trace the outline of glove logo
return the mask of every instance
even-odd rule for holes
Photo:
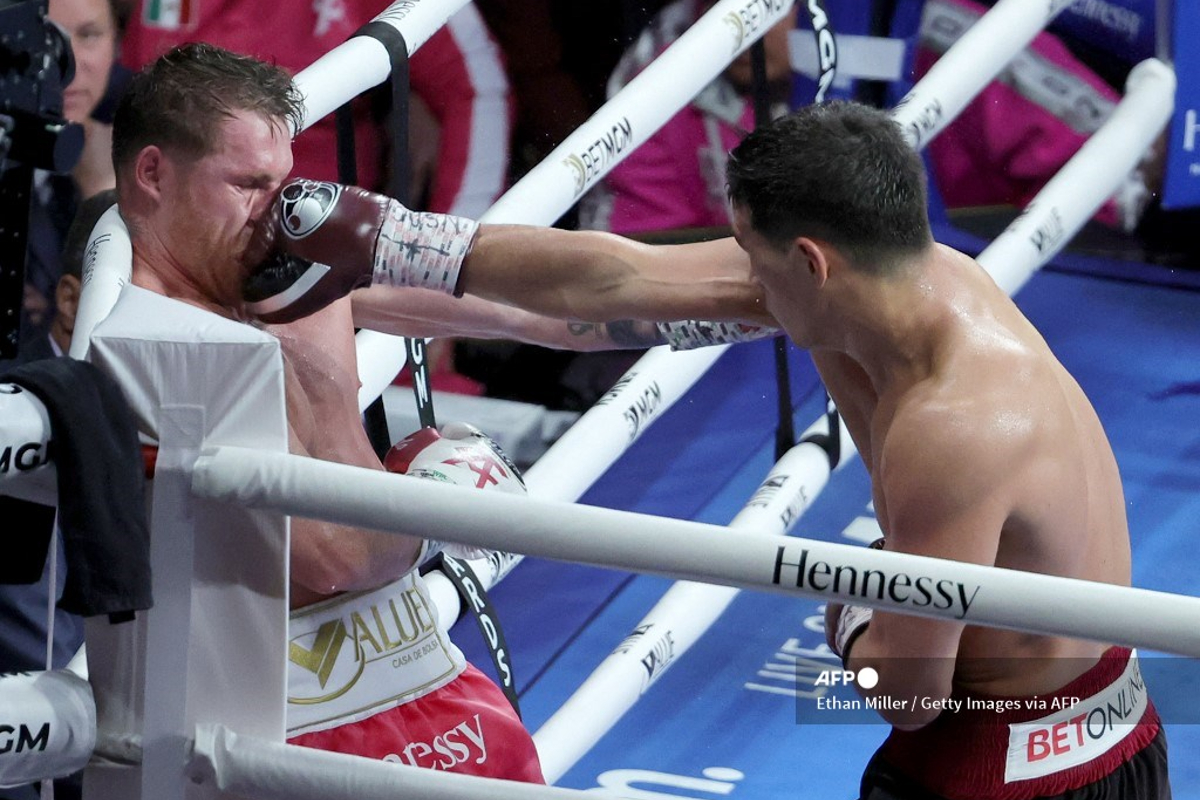
[[[287,236],[292,239],[302,239],[322,225],[330,215],[334,209],[343,187],[330,182],[307,180],[292,182],[282,190],[280,197],[280,216],[281,226]]]

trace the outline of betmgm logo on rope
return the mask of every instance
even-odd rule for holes
[[[747,38],[751,37],[760,29],[774,23],[784,10],[786,3],[782,0],[749,0],[740,9],[726,13],[722,19],[731,29],[734,39],[731,54],[736,55],[742,50]]]
[[[623,154],[633,146],[634,139],[633,126],[628,117],[622,117],[585,149],[564,159],[562,163],[571,171],[574,183],[574,193],[577,198],[596,180],[618,161]]]

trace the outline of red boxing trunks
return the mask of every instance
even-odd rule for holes
[[[1148,697],[1135,654],[1126,648],[1109,648],[1094,667],[1054,693],[1032,697],[996,697],[955,692],[951,698],[962,702],[957,711],[945,711],[930,724],[916,731],[892,731],[864,775],[863,797],[942,797],[957,800],[1023,800],[1064,794],[1100,782],[1140,756],[1161,732],[1158,714]],[[873,773],[895,775],[901,783],[920,788],[921,794],[871,792]],[[1165,751],[1160,764],[1165,789]]]
[[[353,754],[419,767],[534,783],[545,783],[533,741],[500,690],[475,667],[469,665],[459,677],[431,693],[361,721],[289,739],[289,743],[323,750]]]
[[[368,592],[347,594],[295,611],[290,619],[287,724],[290,744],[357,755],[416,766],[528,782],[544,783],[533,741],[499,688],[466,661],[442,628],[423,581],[415,571],[390,584]]]

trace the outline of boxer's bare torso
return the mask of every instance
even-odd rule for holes
[[[264,328],[280,340],[283,355],[290,452],[376,470],[383,468],[366,435],[357,405],[358,381],[354,331],[349,299],[343,299],[304,319],[289,324]],[[299,608],[344,591],[373,588],[399,577],[411,567],[422,545],[419,538],[363,530],[293,516],[291,528],[291,607]],[[239,318],[237,311],[191,291],[181,291],[160,272],[136,260],[132,280],[134,284],[225,317]]]
[[[284,358],[291,451],[322,459],[381,471],[382,466],[367,437],[358,407],[358,378],[354,334],[349,299],[341,300],[306,318],[287,325],[269,326],[267,330],[279,338]],[[350,548],[353,553],[371,554],[360,568],[363,574],[339,589],[368,588],[396,578],[409,568],[420,549],[420,539],[343,528],[293,518],[292,608],[302,607],[337,592],[324,588],[320,574],[312,574],[307,568],[311,562],[331,557],[330,549]]]
[[[936,247],[929,269],[928,292],[914,312],[921,321],[912,339],[898,338],[901,355],[876,361],[869,372],[849,354],[814,349],[814,358],[872,476],[874,507],[888,540],[887,549],[1116,584],[1130,582],[1130,554],[1122,491],[1114,456],[1091,404],[1027,319],[974,261],[948,248]],[[870,625],[872,646],[884,648],[888,657],[955,657],[954,684],[969,691],[1002,695],[1029,695],[1055,690],[1088,669],[1106,645],[966,625],[956,643],[944,630],[961,626],[878,612]]]

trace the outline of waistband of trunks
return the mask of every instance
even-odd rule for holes
[[[373,590],[342,595],[293,612],[289,624],[287,735],[291,736],[322,730],[364,719],[438,689],[461,674],[466,660],[442,627],[423,580],[414,570],[395,582]]]
[[[930,724],[916,731],[893,731],[881,749],[881,755],[897,770],[942,796],[965,799],[1021,800],[1066,792],[1104,777],[1151,742],[1160,728],[1159,717],[1147,694],[1136,653],[1126,648],[1109,648],[1092,668],[1054,693],[1027,697],[1001,697],[955,691],[951,698],[962,702],[957,711],[945,711]]]

